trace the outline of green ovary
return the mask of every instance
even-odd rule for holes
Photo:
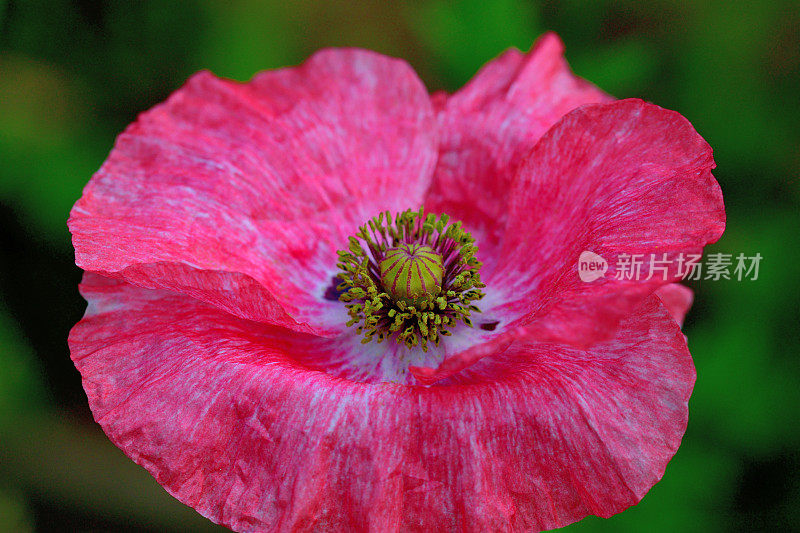
[[[418,305],[425,301],[430,302],[441,292],[442,280],[442,256],[434,251],[429,245],[407,244],[387,250],[386,254],[379,266],[383,286],[396,302],[402,301],[408,305]]]

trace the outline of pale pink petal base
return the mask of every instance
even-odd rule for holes
[[[655,294],[670,313],[679,326],[682,326],[685,318],[693,302],[694,296],[693,291],[688,287],[675,283],[666,285],[657,290]]]
[[[502,356],[488,357],[460,374],[434,387],[357,383],[304,367],[291,355],[302,350],[309,337],[241,319],[178,293],[142,289],[87,273],[81,290],[90,303],[86,316],[70,333],[70,347],[96,419],[115,443],[146,469],[172,494],[212,520],[240,531],[463,531],[538,530],[563,526],[590,514],[608,517],[639,501],[660,476],[678,446],[686,426],[688,400],[694,380],[694,369],[681,331],[655,297],[622,322],[616,336],[587,350],[544,344],[518,344]]]

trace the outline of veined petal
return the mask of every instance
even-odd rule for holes
[[[115,444],[146,469],[173,495],[214,521],[240,531],[406,531],[410,530],[529,531],[563,526],[590,514],[610,516],[637,502],[658,479],[677,448],[686,425],[687,405],[695,373],[680,330],[655,297],[622,322],[615,337],[587,350],[541,343],[520,343],[501,357],[491,357],[434,387],[358,383],[306,368],[294,358],[311,337],[236,317],[179,293],[144,289],[88,273],[81,290],[90,303],[86,316],[70,333],[71,355],[82,375],[94,416]]]
[[[511,183],[517,167],[543,134],[565,114],[576,107],[588,103],[608,102],[614,99],[587,82],[573,75],[563,55],[564,45],[555,34],[550,33],[541,37],[527,55],[512,48],[483,67],[463,89],[444,99],[438,112],[440,135],[440,155],[426,205],[432,212],[446,212],[464,223],[478,235],[484,252],[481,258],[490,268],[493,263],[494,242],[501,236],[506,219]]]
[[[107,161],[91,181],[73,209],[69,223],[79,267],[140,286],[178,291],[218,306],[242,318],[272,323],[299,330],[330,334],[342,328],[338,305],[322,298],[335,272],[336,250],[343,247],[356,226],[383,209],[395,211],[421,204],[436,158],[436,127],[428,94],[412,69],[404,62],[361,50],[324,50],[299,67],[262,73],[246,84],[219,79],[208,73],[199,73],[161,105],[145,113],[119,137]]]
[[[448,355],[437,367],[414,367],[410,369],[421,382],[429,384],[452,375],[487,356],[506,350],[515,340],[528,339],[570,343],[582,348],[612,335],[619,322],[656,290],[680,279],[681,259],[702,253],[704,245],[717,241],[725,227],[725,214],[720,188],[710,171],[715,167],[711,149],[682,115],[639,100],[624,100],[608,104],[585,106],[568,114],[541,139],[519,170],[512,191],[509,217],[500,249],[497,268],[487,276],[487,292],[495,295],[496,304],[485,307],[486,315],[501,322],[494,335],[458,353]],[[608,262],[609,271],[596,281],[584,282],[579,275],[579,257],[588,250]],[[668,288],[665,299],[679,324],[692,300]],[[621,272],[617,264],[622,256],[635,257],[641,263],[638,274]]]
[[[686,286],[676,283],[661,286],[655,293],[680,327],[683,325],[684,319],[693,302],[694,296],[692,289]]]
[[[721,191],[711,172],[715,165],[710,147],[680,114],[637,100],[625,100],[603,105],[587,105],[570,113],[544,136],[519,171],[512,193],[510,212],[498,267],[487,283],[511,297],[494,312],[520,316],[512,325],[525,325],[540,338],[586,345],[611,334],[618,322],[658,288],[680,278],[681,257],[701,253],[704,246],[717,240],[725,228],[725,215]],[[579,278],[579,257],[588,250],[608,261],[608,273],[596,280],[586,283]],[[635,257],[641,264],[638,273],[623,271],[622,257]]]

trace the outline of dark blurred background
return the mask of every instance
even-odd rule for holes
[[[713,146],[728,213],[728,230],[712,251],[764,256],[757,281],[709,281],[693,284],[698,296],[685,326],[698,372],[686,437],[664,477],[636,507],[608,520],[591,517],[567,529],[577,531],[721,531],[796,530],[800,521],[799,324],[800,232],[800,5],[796,2],[689,2],[670,0],[614,2],[485,0],[416,2],[363,2],[147,1],[137,2],[0,0],[0,531],[208,531],[220,529],[175,500],[109,442],[92,418],[66,343],[68,329],[81,318],[85,305],[76,290],[79,278],[66,225],[69,209],[108,153],[116,135],[141,112],[163,100],[197,69],[209,69],[218,75],[246,81],[257,71],[297,63],[322,46],[359,46],[407,59],[431,89],[456,90],[484,63],[511,45],[526,50],[545,29],[560,33],[575,71],[617,97],[640,97],[683,113]]]

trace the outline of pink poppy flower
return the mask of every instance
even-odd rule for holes
[[[625,254],[655,254],[668,260],[700,251],[723,233],[725,214],[710,147],[681,115],[639,100],[615,100],[569,72],[558,37],[546,34],[527,55],[512,49],[488,64],[460,92],[430,95],[407,63],[363,50],[323,50],[298,67],[262,73],[243,85],[200,72],[162,104],[145,113],[125,131],[72,210],[69,222],[89,309],[68,340],[96,419],[115,444],[152,474],[167,491],[213,521],[239,531],[529,531],[561,527],[588,515],[611,516],[638,502],[662,476],[685,431],[695,371],[679,324],[691,301],[691,292],[672,284],[680,276],[672,267],[662,276],[629,278],[610,272],[594,282],[581,282],[576,265],[581,252],[590,251],[610,261]]]

